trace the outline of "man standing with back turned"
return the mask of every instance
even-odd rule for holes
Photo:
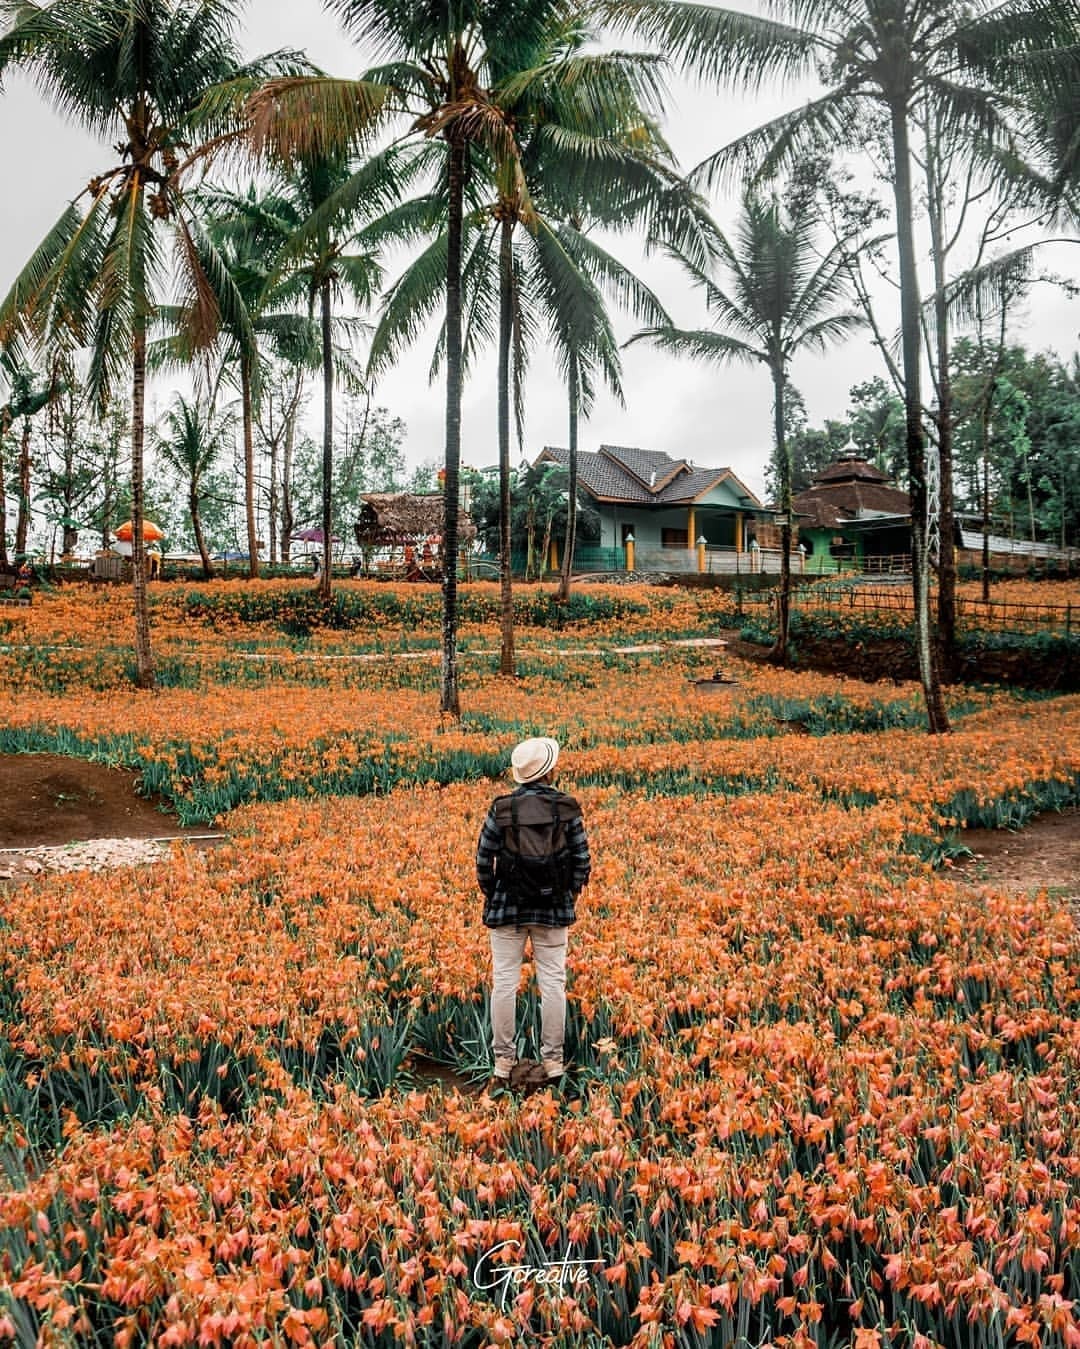
[[[541,999],[541,1068],[544,1082],[553,1082],[562,1076],[566,1009],[565,983],[568,930],[575,920],[575,901],[590,876],[590,854],[579,803],[553,786],[560,746],[553,738],[541,737],[522,741],[511,754],[511,773],[518,786],[514,792],[494,799],[480,834],[476,859],[477,880],[484,897],[483,922],[490,930],[493,970],[493,989],[491,999],[492,1043],[495,1067],[491,1090],[507,1087],[516,1059],[516,998],[526,938],[530,938]],[[528,1085],[541,1085],[539,1069]]]

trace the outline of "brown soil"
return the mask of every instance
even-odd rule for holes
[[[1008,891],[1029,892],[1046,889],[1080,900],[1080,810],[1073,809],[1057,814],[1040,815],[1019,833],[982,829],[963,831],[959,837],[974,855],[954,863],[953,872],[975,883],[992,884]]]
[[[136,773],[70,757],[42,754],[0,755],[0,848],[15,849],[62,844],[101,838],[147,838],[206,834],[205,829],[184,829],[156,802],[135,794]],[[1080,809],[1037,817],[1022,831],[965,830],[961,838],[975,856],[958,861],[953,872],[976,883],[991,883],[1026,891],[1045,887],[1080,894]]]
[[[145,838],[198,834],[207,830],[185,829],[156,801],[136,795],[137,773],[79,759],[49,754],[0,755],[0,849],[58,845],[101,838]]]

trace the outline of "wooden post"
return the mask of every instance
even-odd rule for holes
[[[697,569],[699,574],[703,574],[706,569],[706,541],[703,535],[696,539],[697,561]]]
[[[696,538],[696,509],[692,504],[688,508],[688,522],[687,533],[688,545],[692,545]]]
[[[632,532],[627,534],[625,541],[625,564],[627,572],[633,572],[635,568],[635,540]]]
[[[743,551],[744,537],[743,523],[744,519],[743,512],[738,511],[735,517],[735,546],[737,555]]]

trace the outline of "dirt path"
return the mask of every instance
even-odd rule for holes
[[[46,754],[0,755],[0,850],[0,870],[12,869],[15,859],[31,849],[104,839],[145,840],[173,837],[205,839],[213,830],[181,827],[157,802],[136,795],[136,773],[65,756]],[[996,884],[1009,889],[1028,891],[1046,888],[1065,894],[1080,894],[1080,809],[1037,817],[1020,833],[986,830],[965,831],[962,837],[975,856],[956,862],[953,873],[976,883]]]
[[[1061,813],[1038,816],[1019,833],[984,829],[965,831],[960,836],[975,856],[955,863],[954,872],[974,883],[993,884],[1006,890],[1028,892],[1047,889],[1073,899],[1080,906],[1080,810],[1072,809]]]
[[[78,865],[94,868],[127,862],[159,860],[166,852],[148,840],[181,837],[205,842],[210,830],[184,828],[155,801],[136,795],[137,773],[70,757],[48,754],[0,755],[0,883],[16,882],[44,870],[69,870]]]

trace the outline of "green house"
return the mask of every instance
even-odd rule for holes
[[[683,459],[674,459],[664,452],[603,444],[596,452],[578,451],[579,488],[590,497],[601,519],[601,549],[622,550],[631,535],[635,543],[638,566],[643,569],[693,570],[697,541],[703,537],[709,549],[742,554],[749,546],[748,526],[765,512],[761,501],[728,467],[701,468]],[[566,448],[547,446],[536,461],[568,465],[569,453]]]
[[[814,477],[810,487],[792,498],[798,542],[803,551],[803,569],[809,574],[853,568],[861,571],[902,572],[910,568],[911,519],[909,494],[891,484],[886,475],[866,460],[854,455],[841,457]]]

